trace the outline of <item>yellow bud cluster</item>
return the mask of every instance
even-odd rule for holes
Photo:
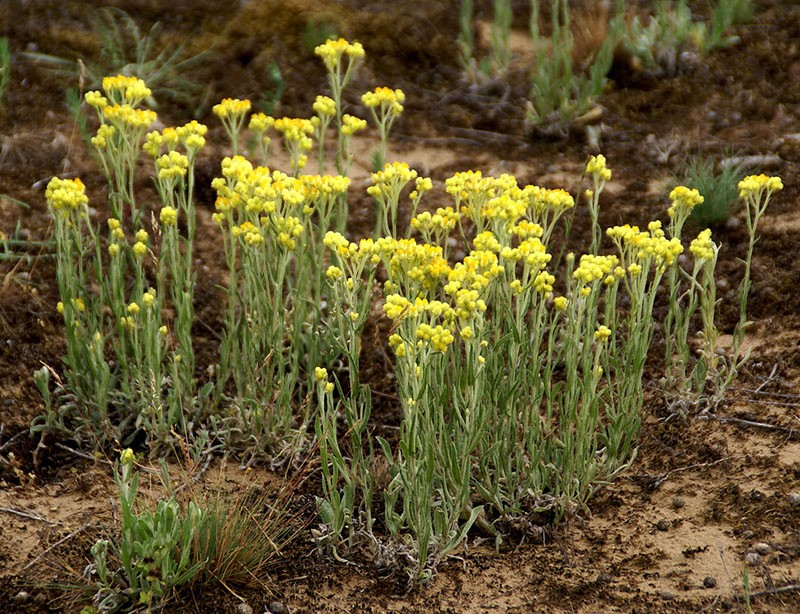
[[[92,145],[98,149],[103,149],[107,147],[110,140],[114,137],[118,130],[114,126],[107,124],[101,124],[99,127],[95,136],[91,138]]]
[[[711,239],[711,229],[705,229],[699,233],[697,237],[690,243],[690,252],[699,260],[712,260],[714,257],[716,252],[714,243]]]
[[[595,332],[594,335],[595,340],[602,341],[606,340],[611,336],[612,332],[609,328],[604,325],[600,325]]]
[[[516,225],[511,228],[511,233],[517,236],[521,241],[529,238],[540,238],[543,233],[542,227],[538,224],[525,219],[523,219],[518,221]]]
[[[585,170],[586,175],[594,176],[603,181],[607,181],[611,179],[612,174],[610,169],[607,168],[606,163],[606,159],[604,155],[601,154],[596,156],[591,156],[586,165]]]
[[[359,59],[364,57],[365,53],[363,46],[359,42],[350,43],[342,37],[337,40],[328,39],[325,43],[320,45],[315,48],[315,54],[321,58],[329,71],[335,69],[339,64],[343,56],[347,56],[352,61]]]
[[[79,178],[73,179],[62,179],[55,177],[50,180],[47,186],[45,195],[49,206],[55,212],[61,212],[64,217],[71,211],[74,211],[88,204],[88,198],[85,193],[85,186]]]
[[[102,82],[102,87],[109,99],[117,103],[123,103],[129,105],[135,105],[151,95],[151,91],[146,85],[144,81],[136,77],[131,77],[123,75],[105,77]]]
[[[573,273],[573,277],[584,285],[588,285],[596,281],[603,279],[608,275],[612,273],[619,263],[618,257],[614,255],[604,256],[589,254],[581,256],[580,263]]]
[[[553,290],[553,285],[555,281],[555,277],[551,274],[545,271],[541,271],[534,279],[533,286],[536,291],[544,295],[550,294]]]
[[[429,344],[436,351],[445,353],[449,346],[454,342],[454,338],[452,330],[441,325],[432,326],[426,323],[420,323],[415,332],[415,337],[422,342]]]
[[[417,172],[409,167],[408,163],[402,162],[392,162],[385,165],[384,169],[371,174],[373,185],[366,190],[368,194],[378,197],[382,196],[386,197],[397,194],[402,187],[408,182],[417,178]]]
[[[429,232],[439,232],[448,233],[454,229],[460,218],[460,214],[450,207],[436,209],[435,215],[428,212],[423,212],[411,219],[411,226],[417,230],[424,233]]]
[[[315,100],[312,106],[313,110],[318,116],[331,118],[336,115],[336,106],[335,101],[331,98],[326,96],[318,95]]]
[[[147,251],[147,247],[145,243],[140,241],[136,241],[133,246],[132,249],[134,256],[138,258],[142,258],[146,255]]]
[[[170,206],[164,206],[161,210],[159,217],[161,223],[165,226],[175,226],[177,222],[177,218],[178,214],[175,208]]]
[[[228,117],[235,118],[240,117],[250,111],[251,107],[251,102],[247,99],[242,99],[224,98],[221,102],[213,106],[212,111],[216,115],[221,119],[228,118]]]
[[[157,159],[156,164],[158,171],[157,176],[159,180],[168,180],[186,176],[189,164],[187,156],[176,151],[171,151],[168,153],[164,154]]]
[[[313,134],[314,130],[314,125],[309,119],[284,117],[274,121],[274,128],[283,134],[284,138],[293,142],[299,143],[303,149],[307,150],[311,148],[312,144],[309,135]]]
[[[115,124],[135,129],[146,128],[156,121],[157,116],[154,111],[147,109],[139,109],[127,104],[113,104],[105,107],[102,111],[104,119]]]
[[[488,251],[498,254],[502,251],[502,246],[491,231],[485,231],[478,234],[474,239],[473,243],[476,250]]]
[[[764,191],[771,193],[776,191],[780,191],[784,188],[781,178],[776,176],[768,176],[764,174],[758,175],[751,175],[746,177],[739,182],[738,186],[740,198],[745,199],[752,196],[759,196]]]
[[[108,105],[108,99],[101,94],[100,92],[96,91],[89,91],[85,94],[84,98],[87,104],[101,111]]]
[[[342,116],[342,125],[341,130],[342,134],[349,137],[359,131],[366,129],[367,125],[366,120],[347,114]]]
[[[249,129],[260,134],[264,132],[275,124],[275,119],[263,113],[254,113],[251,117],[248,125]]]
[[[389,108],[392,114],[396,116],[402,113],[405,100],[405,95],[403,91],[399,89],[393,89],[386,87],[377,87],[374,91],[366,93],[362,95],[362,101],[366,107],[370,108],[383,107]]]
[[[670,192],[670,198],[672,202],[671,206],[667,210],[668,215],[672,218],[678,215],[687,215],[698,205],[703,203],[704,199],[696,189],[691,189],[684,186],[678,186]]]

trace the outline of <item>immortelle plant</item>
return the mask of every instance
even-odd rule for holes
[[[67,354],[64,360],[67,402],[33,423],[33,431],[55,429],[96,444],[120,440],[141,429],[154,447],[170,442],[174,430],[187,434],[195,417],[194,358],[191,336],[193,317],[194,274],[192,270],[192,247],[194,235],[194,164],[207,128],[196,122],[148,134],[145,144],[144,134],[156,118],[155,112],[138,107],[151,93],[142,80],[122,75],[103,79],[103,92],[88,91],[85,102],[97,111],[99,127],[92,141],[108,183],[107,240],[103,242],[100,231],[90,220],[87,197],[81,180],[52,179],[45,194],[54,219],[57,250],[57,277],[61,298],[57,308],[64,318],[67,334]],[[162,201],[158,219],[148,217],[134,194],[136,167],[142,148],[152,155],[155,163],[155,184]],[[163,316],[168,303],[176,314],[169,320]],[[181,218],[188,232],[180,234],[176,227]]]
[[[121,418],[132,421],[156,442],[170,430],[206,428],[231,450],[246,451],[248,459],[295,457],[312,423],[321,465],[318,543],[343,557],[365,541],[377,558],[392,554],[413,585],[428,580],[441,560],[461,547],[473,525],[501,541],[509,526],[525,526],[535,513],[552,520],[579,512],[598,487],[617,476],[632,461],[641,417],[643,373],[653,334],[652,313],[659,287],[684,250],[679,233],[687,204],[699,198],[689,188],[676,189],[669,228],[653,221],[644,229],[624,224],[607,230],[605,244],[596,220],[600,194],[612,174],[602,156],[591,157],[583,171],[593,187],[586,196],[594,227],[588,252],[556,257],[555,228],[568,225],[576,202],[567,191],[519,184],[513,176],[488,177],[477,171],[458,172],[444,182],[452,205],[414,215],[431,182],[402,163],[389,163],[372,177],[379,222],[373,239],[352,240],[338,229],[345,224],[347,176],[303,175],[310,134],[324,134],[321,114],[337,120],[338,163],[349,165],[348,139],[363,120],[347,120],[341,106],[342,85],[364,48],[339,39],[319,47],[333,83],[331,104],[318,99],[317,121],[254,116],[249,124],[265,145],[267,127],[278,129],[293,161],[291,174],[255,165],[239,154],[223,159],[213,219],[220,226],[229,276],[214,413],[200,413],[196,383],[181,370],[191,359],[187,324],[164,319],[160,301],[170,301],[176,318],[190,315],[193,163],[205,132],[196,124],[149,134],[144,147],[155,161],[161,206],[149,228],[126,175],[149,116],[132,106],[147,90],[138,80],[111,78],[105,93],[88,97],[102,119],[95,146],[104,151],[112,198],[108,241],[103,244],[89,218],[88,201],[81,181],[53,179],[46,194],[55,219],[61,305],[67,329],[66,385],[75,402],[53,409],[37,427],[118,438]],[[401,425],[395,441],[370,432],[371,390],[361,383],[360,350],[364,325],[374,312],[382,312],[391,326],[386,342],[394,357]],[[778,178],[749,177],[740,184],[751,230],[736,348],[741,348],[755,230],[772,193],[781,188]],[[703,263],[714,259],[709,236],[702,235],[691,251]],[[226,117],[245,113],[246,103],[222,102]],[[711,326],[713,297],[704,297],[704,326]],[[710,267],[701,263],[694,279],[709,285]],[[408,229],[401,227],[399,209],[412,211]],[[465,256],[454,259],[451,244],[459,242]],[[243,130],[244,121],[235,116],[231,131]],[[124,393],[143,405],[119,403]],[[374,281],[384,279],[382,297]],[[386,467],[383,479],[373,469]]]

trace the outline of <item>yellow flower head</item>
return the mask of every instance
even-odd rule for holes
[[[213,106],[212,110],[221,120],[229,117],[234,118],[239,118],[251,110],[251,102],[247,99],[242,99],[224,98],[221,102]]]
[[[109,99],[116,103],[134,106],[151,95],[151,91],[140,78],[121,75],[104,77],[102,87]]]
[[[602,341],[606,340],[611,336],[612,332],[609,328],[604,325],[600,325],[594,334],[595,340]]]
[[[393,89],[386,87],[379,87],[371,92],[367,92],[362,95],[362,101],[366,107],[371,108],[381,107],[381,108],[391,112],[392,115],[399,115],[403,110],[403,104],[405,100],[405,95],[403,91],[399,89]]]
[[[367,121],[348,114],[342,116],[342,126],[341,131],[343,135],[350,136],[359,131],[366,129],[367,125]]]
[[[61,212],[62,216],[66,216],[70,211],[74,211],[88,204],[88,198],[85,193],[85,186],[79,178],[73,179],[60,179],[54,176],[47,185],[45,196],[48,204],[54,212]]]
[[[342,37],[337,40],[328,39],[324,44],[320,45],[315,48],[315,54],[322,58],[327,70],[331,71],[338,66],[343,56],[347,56],[350,61],[352,62],[364,57],[365,53],[362,45],[358,42],[350,43]]]
[[[610,169],[607,168],[606,163],[606,158],[602,154],[595,156],[591,156],[585,167],[585,171],[586,175],[594,176],[603,181],[607,181],[611,179],[612,174]]]
[[[166,226],[175,226],[177,222],[177,211],[173,207],[169,206],[164,206],[161,210],[159,218],[162,224]]]
[[[312,107],[314,111],[318,116],[331,118],[335,116],[336,110],[335,101],[330,97],[318,95]]]
[[[120,454],[120,462],[124,465],[129,465],[134,463],[135,459],[135,455],[132,449],[127,448]]]
[[[671,218],[677,215],[688,215],[695,207],[704,202],[704,199],[696,189],[691,189],[684,186],[678,186],[670,192],[671,206],[667,209],[668,214]]]
[[[314,373],[316,382],[327,382],[328,378],[328,374],[327,369],[320,367],[316,367]]]
[[[770,193],[783,190],[783,184],[781,178],[776,176],[771,177],[764,174],[747,176],[739,182],[738,187],[740,191],[740,198],[744,199],[755,196],[759,197],[764,190]]]
[[[715,255],[715,246],[711,239],[711,229],[705,229],[699,233],[697,237],[691,243],[689,250],[698,260],[712,260]]]

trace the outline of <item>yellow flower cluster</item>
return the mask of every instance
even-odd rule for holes
[[[626,260],[635,259],[646,264],[654,257],[657,266],[670,266],[683,251],[683,247],[679,239],[675,237],[670,239],[666,238],[659,222],[650,222],[649,227],[649,232],[640,230],[637,226],[626,225],[609,228],[606,232],[608,236],[614,240],[625,255]],[[642,269],[642,264],[631,262],[628,268],[632,274],[638,274]]]
[[[180,178],[186,176],[189,165],[189,160],[187,156],[176,151],[172,151],[162,155],[156,160],[157,176],[158,180],[168,180]]]
[[[92,145],[98,149],[102,149],[106,148],[117,132],[116,128],[114,126],[107,124],[101,124],[95,136],[91,138]]]
[[[341,131],[343,135],[349,137],[359,131],[366,129],[367,125],[366,120],[347,114],[342,116],[342,124]]]
[[[604,155],[600,154],[600,155],[590,157],[586,165],[585,170],[586,175],[594,176],[603,181],[607,181],[611,179],[612,174],[610,169],[607,168],[606,163],[606,159]]]
[[[764,174],[748,176],[741,180],[738,185],[740,193],[740,198],[745,199],[752,196],[759,196],[764,191],[771,193],[776,191],[780,191],[784,188],[781,178],[776,176],[768,176]]]
[[[315,100],[312,106],[313,110],[318,116],[331,118],[336,115],[336,104],[334,100],[327,96],[318,95]]]
[[[156,114],[153,110],[135,108],[127,104],[115,104],[106,106],[102,111],[104,119],[116,125],[134,129],[141,129],[146,128],[153,124],[157,118]]]
[[[378,87],[373,91],[362,94],[362,101],[366,107],[371,108],[382,107],[386,107],[390,109],[392,114],[396,116],[401,114],[404,108],[403,104],[405,101],[405,95],[403,91],[399,89],[393,89],[386,87]]]
[[[451,207],[437,208],[435,213],[425,212],[420,213],[410,220],[411,226],[422,234],[440,232],[446,234],[454,229],[460,218],[460,214]]]
[[[596,281],[603,279],[616,270],[619,263],[619,258],[614,255],[602,256],[600,255],[586,254],[581,257],[580,263],[573,273],[573,277],[583,285],[587,286]]]
[[[432,326],[426,323],[420,323],[415,332],[415,335],[418,340],[424,343],[428,343],[435,351],[442,352],[446,352],[449,346],[453,343],[454,339],[452,330],[441,325]]]
[[[235,118],[240,117],[250,111],[251,107],[251,101],[247,99],[242,99],[224,98],[221,102],[213,106],[212,109],[213,113],[221,119],[229,118]]]
[[[102,87],[109,99],[116,103],[134,106],[151,95],[151,91],[140,78],[121,75],[105,77],[102,82]],[[98,99],[93,94],[92,99]],[[87,97],[87,103],[92,104]]]
[[[177,217],[178,215],[176,209],[170,206],[164,206],[161,210],[159,218],[161,223],[165,226],[175,226],[177,222]]]
[[[612,332],[609,328],[604,325],[600,325],[595,332],[594,335],[595,340],[602,341],[606,340],[611,336]]]
[[[533,185],[529,185],[522,189],[522,198],[527,200],[529,212],[537,218],[543,214],[551,211],[560,213],[574,207],[574,199],[569,193],[562,189],[548,189]]]
[[[284,138],[290,141],[300,143],[303,148],[307,150],[311,148],[312,144],[309,135],[313,134],[314,130],[314,125],[312,121],[307,119],[283,117],[274,121],[274,128],[283,134]]]
[[[417,172],[409,167],[408,163],[402,162],[394,162],[385,164],[384,169],[371,174],[373,185],[367,188],[367,193],[375,197],[389,197],[393,195],[397,195],[400,189],[408,182],[417,178]]]
[[[88,198],[85,193],[85,186],[79,178],[73,179],[61,179],[54,176],[47,185],[45,196],[49,206],[55,212],[59,212],[63,218],[71,212],[88,205]]]
[[[698,260],[712,260],[715,255],[715,246],[711,238],[711,229],[705,229],[699,233],[697,237],[691,242],[689,250]]]
[[[343,56],[347,56],[352,61],[359,59],[364,57],[365,53],[363,46],[359,42],[350,43],[342,37],[337,40],[328,39],[325,43],[320,45],[315,48],[315,54],[323,59],[324,64],[329,71],[337,68]]]
[[[679,215],[688,215],[695,207],[704,202],[704,198],[699,194],[698,190],[688,188],[684,186],[678,186],[670,192],[671,205],[667,210],[668,215],[673,218]]]
[[[249,129],[260,134],[264,132],[275,124],[275,119],[263,113],[256,113],[251,116],[248,125]]]

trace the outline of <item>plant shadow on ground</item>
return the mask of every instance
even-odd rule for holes
[[[713,54],[671,78],[653,79],[616,66],[616,86],[605,96],[601,147],[615,173],[601,201],[601,224],[643,223],[664,213],[667,198],[664,186],[688,148],[719,156],[732,149],[743,155],[776,154],[786,189],[770,207],[754,260],[748,343],[753,355],[718,414],[683,422],[668,419],[656,373],[649,377],[639,455],[628,473],[593,499],[590,513],[539,535],[507,541],[499,552],[476,533],[463,557],[441,567],[430,588],[403,596],[396,577],[382,577],[363,561],[347,567],[318,558],[308,540],[297,540],[269,578],[273,594],[260,590],[241,594],[255,610],[286,604],[292,611],[422,609],[481,611],[496,608],[518,611],[709,611],[744,611],[741,576],[748,552],[764,551],[749,573],[755,611],[798,611],[798,591],[768,594],[774,587],[798,583],[797,562],[800,558],[800,445],[797,420],[800,395],[800,297],[796,291],[800,143],[795,130],[800,107],[800,7],[790,0],[759,1],[753,24],[739,29],[740,44]],[[530,139],[524,125],[524,88],[519,79],[475,85],[460,78],[451,42],[457,31],[457,3],[435,3],[411,15],[390,2],[322,2],[310,11],[303,2],[251,2],[243,8],[211,2],[152,2],[114,2],[146,25],[158,19],[176,41],[191,34],[190,52],[212,49],[195,78],[209,84],[209,101],[231,96],[266,101],[273,86],[267,67],[277,61],[285,85],[277,114],[304,116],[325,84],[308,39],[319,25],[366,44],[369,60],[353,92],[384,84],[405,89],[408,109],[395,126],[391,152],[440,181],[459,169],[514,173],[520,182],[572,189],[589,151],[580,135],[556,143]],[[65,348],[52,260],[42,247],[29,260],[0,260],[0,528],[1,610],[22,612],[63,611],[70,605],[59,585],[73,582],[85,566],[99,518],[108,520],[113,489],[106,466],[77,456],[54,441],[34,459],[37,441],[27,437],[29,421],[43,410],[31,374],[44,363],[57,367]],[[84,177],[94,202],[102,202],[105,187],[73,126],[62,95],[67,84],[22,57],[13,62],[14,79],[0,111],[0,191],[30,204],[30,211],[0,199],[0,230],[9,233],[20,219],[24,235],[33,241],[49,238],[50,225],[42,191],[50,176],[72,174]],[[88,12],[101,3],[10,1],[7,32],[13,49],[63,55],[97,53],[88,33]],[[198,373],[217,361],[215,331],[221,329],[217,285],[223,282],[224,263],[212,223],[213,193],[200,191],[200,256],[195,327]],[[362,362],[369,366],[363,379],[375,390],[374,426],[389,433],[399,422],[382,321],[374,321],[365,335]],[[746,240],[741,220],[735,218],[714,235],[720,243],[719,326],[730,334],[738,316],[735,297]],[[223,588],[185,596],[177,612],[232,611],[239,600]],[[373,220],[368,198],[351,191],[354,231],[368,236]],[[217,148],[198,162],[198,185],[209,184],[226,152]],[[310,480],[299,489],[297,505],[305,523],[311,524],[315,484]],[[590,234],[589,219],[578,211],[572,233],[576,244]],[[189,119],[189,110],[175,104],[158,110],[175,123]],[[213,127],[210,142],[223,142],[221,129]],[[270,479],[257,468],[253,481]]]

